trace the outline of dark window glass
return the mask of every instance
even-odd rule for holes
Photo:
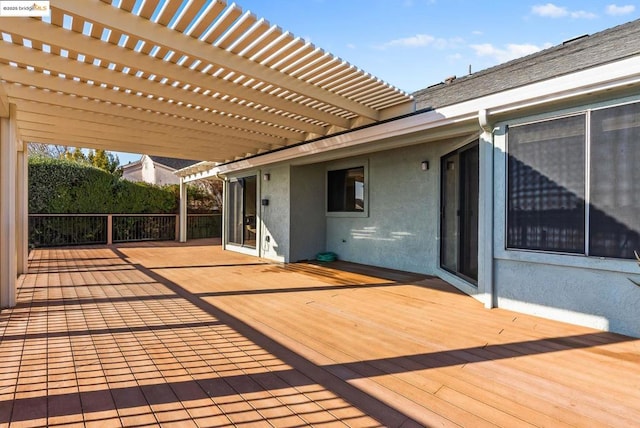
[[[585,253],[585,204],[584,200],[585,188],[585,115],[580,115],[513,127],[508,130],[508,176],[507,203],[508,215],[507,246],[513,248],[579,253]]]
[[[327,206],[329,212],[364,212],[365,195],[364,190],[364,167],[358,167],[356,168],[328,171],[327,196],[328,197]]]
[[[591,122],[590,194],[590,240],[589,255],[619,258],[634,258],[634,250],[640,251],[640,103],[592,111]]]

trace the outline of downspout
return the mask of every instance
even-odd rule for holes
[[[494,240],[494,194],[495,190],[494,179],[494,155],[493,126],[489,121],[489,115],[486,109],[480,109],[478,113],[479,126],[482,130],[480,137],[480,180],[481,196],[480,201],[481,207],[479,221],[481,221],[479,225],[483,238],[479,247],[479,258],[480,267],[479,283],[484,287],[485,303],[485,308],[490,309],[495,307],[494,266],[493,254]]]

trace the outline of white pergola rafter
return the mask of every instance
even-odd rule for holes
[[[0,18],[0,116],[7,116],[9,103],[16,104],[18,132],[25,141],[36,141],[222,162],[259,154],[413,111],[414,103],[410,96],[353,66],[232,4],[217,0],[51,0],[51,18]]]

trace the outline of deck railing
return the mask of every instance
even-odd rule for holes
[[[29,219],[29,244],[33,247],[68,246],[74,245],[103,244],[143,241],[177,240],[179,236],[179,216],[172,214],[30,214]],[[189,214],[187,218],[187,239],[193,239],[217,237],[221,237],[221,214]]]

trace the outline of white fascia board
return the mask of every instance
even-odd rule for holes
[[[245,170],[313,155],[321,154],[330,151],[354,147],[364,144],[445,126],[477,119],[477,111],[471,114],[452,118],[443,117],[438,111],[428,111],[426,112],[395,120],[382,124],[368,127],[315,141],[303,144],[258,156],[215,167],[210,170],[187,176],[184,181],[191,181],[214,176],[225,175],[233,172]]]
[[[423,132],[451,125],[466,123],[472,120],[478,120],[478,111],[485,110],[489,116],[565,100],[621,87],[640,84],[640,55],[626,59],[486,96],[457,104],[379,124],[285,149],[215,167],[209,170],[186,176],[184,181],[192,181],[213,176],[217,176],[335,150],[352,147],[385,139],[398,137],[418,132]]]

